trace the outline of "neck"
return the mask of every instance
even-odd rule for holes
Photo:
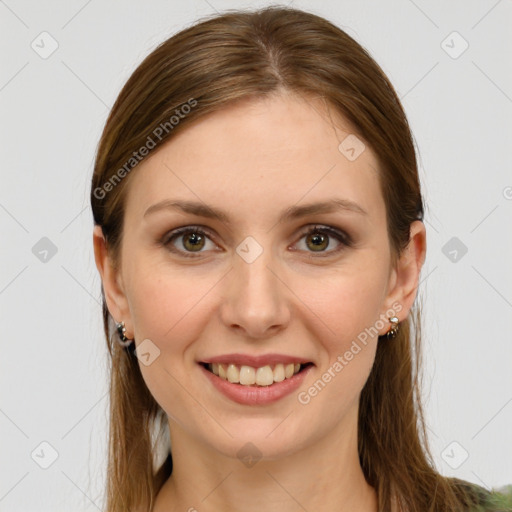
[[[229,457],[191,437],[176,423],[169,421],[173,462],[173,472],[158,495],[153,512],[195,511],[202,512],[229,512],[243,510],[250,512],[295,512],[299,510],[321,510],[325,512],[378,512],[377,492],[366,482],[360,465],[357,449],[357,421],[350,421],[351,428],[344,424],[340,428],[307,447],[295,451],[284,457],[272,459],[263,458],[244,463],[238,458]]]

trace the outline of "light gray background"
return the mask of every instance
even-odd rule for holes
[[[92,218],[88,198],[94,153],[109,110],[127,77],[156,44],[203,15],[229,8],[264,6],[269,2],[205,0],[178,1],[0,1],[0,112],[1,126],[0,245],[1,385],[0,408],[0,511],[101,510],[105,472],[107,391],[105,345],[101,327],[100,286],[92,251]],[[487,1],[294,1],[292,5],[321,14],[340,26],[370,51],[391,79],[403,101],[418,146],[422,184],[427,207],[428,254],[419,291],[424,300],[425,400],[433,457],[440,471],[492,488],[512,483],[512,267],[512,159],[510,155],[512,102],[511,42],[512,1]],[[59,43],[56,51],[44,60],[30,45],[48,52],[51,42],[44,30]],[[50,239],[58,251],[45,255],[43,237]],[[51,463],[54,449],[59,456],[46,470],[39,466]]]

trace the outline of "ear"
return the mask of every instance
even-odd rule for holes
[[[391,271],[388,284],[388,293],[385,299],[384,304],[385,309],[381,316],[387,319],[392,310],[401,323],[408,315],[411,309],[417,294],[421,269],[425,260],[426,254],[426,230],[423,222],[419,220],[415,220],[410,227],[410,236],[408,245],[402,252],[395,266]],[[378,335],[385,335],[388,331],[390,326],[387,322],[385,326]]]
[[[124,321],[126,329],[126,336],[132,339],[133,328],[127,299],[124,290],[121,274],[119,270],[114,268],[111,258],[108,253],[106,243],[101,226],[95,225],[93,232],[93,237],[94,253],[96,265],[101,277],[105,298],[109,312],[116,322]]]

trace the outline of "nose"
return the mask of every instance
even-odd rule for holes
[[[271,250],[265,250],[254,261],[248,262],[236,253],[233,256],[233,267],[226,277],[226,287],[223,291],[225,299],[221,306],[221,319],[228,328],[239,331],[248,338],[261,339],[274,335],[288,325],[290,320],[290,291],[276,269],[278,266],[272,258]]]

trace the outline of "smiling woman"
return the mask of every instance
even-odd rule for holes
[[[276,7],[250,12],[231,12],[204,20],[166,40],[143,61],[124,86],[110,114],[99,145],[91,188],[96,263],[102,279],[104,329],[111,359],[110,443],[107,488],[107,512],[197,510],[201,512],[318,510],[342,512],[480,510],[493,496],[466,482],[441,476],[435,469],[428,449],[420,399],[419,378],[421,345],[419,309],[415,302],[426,246],[423,207],[413,142],[407,120],[392,85],[368,53],[343,31],[318,16],[294,9]],[[104,186],[178,109],[182,114],[171,130],[161,133],[146,156],[107,191]],[[192,101],[195,108],[179,108]]]

